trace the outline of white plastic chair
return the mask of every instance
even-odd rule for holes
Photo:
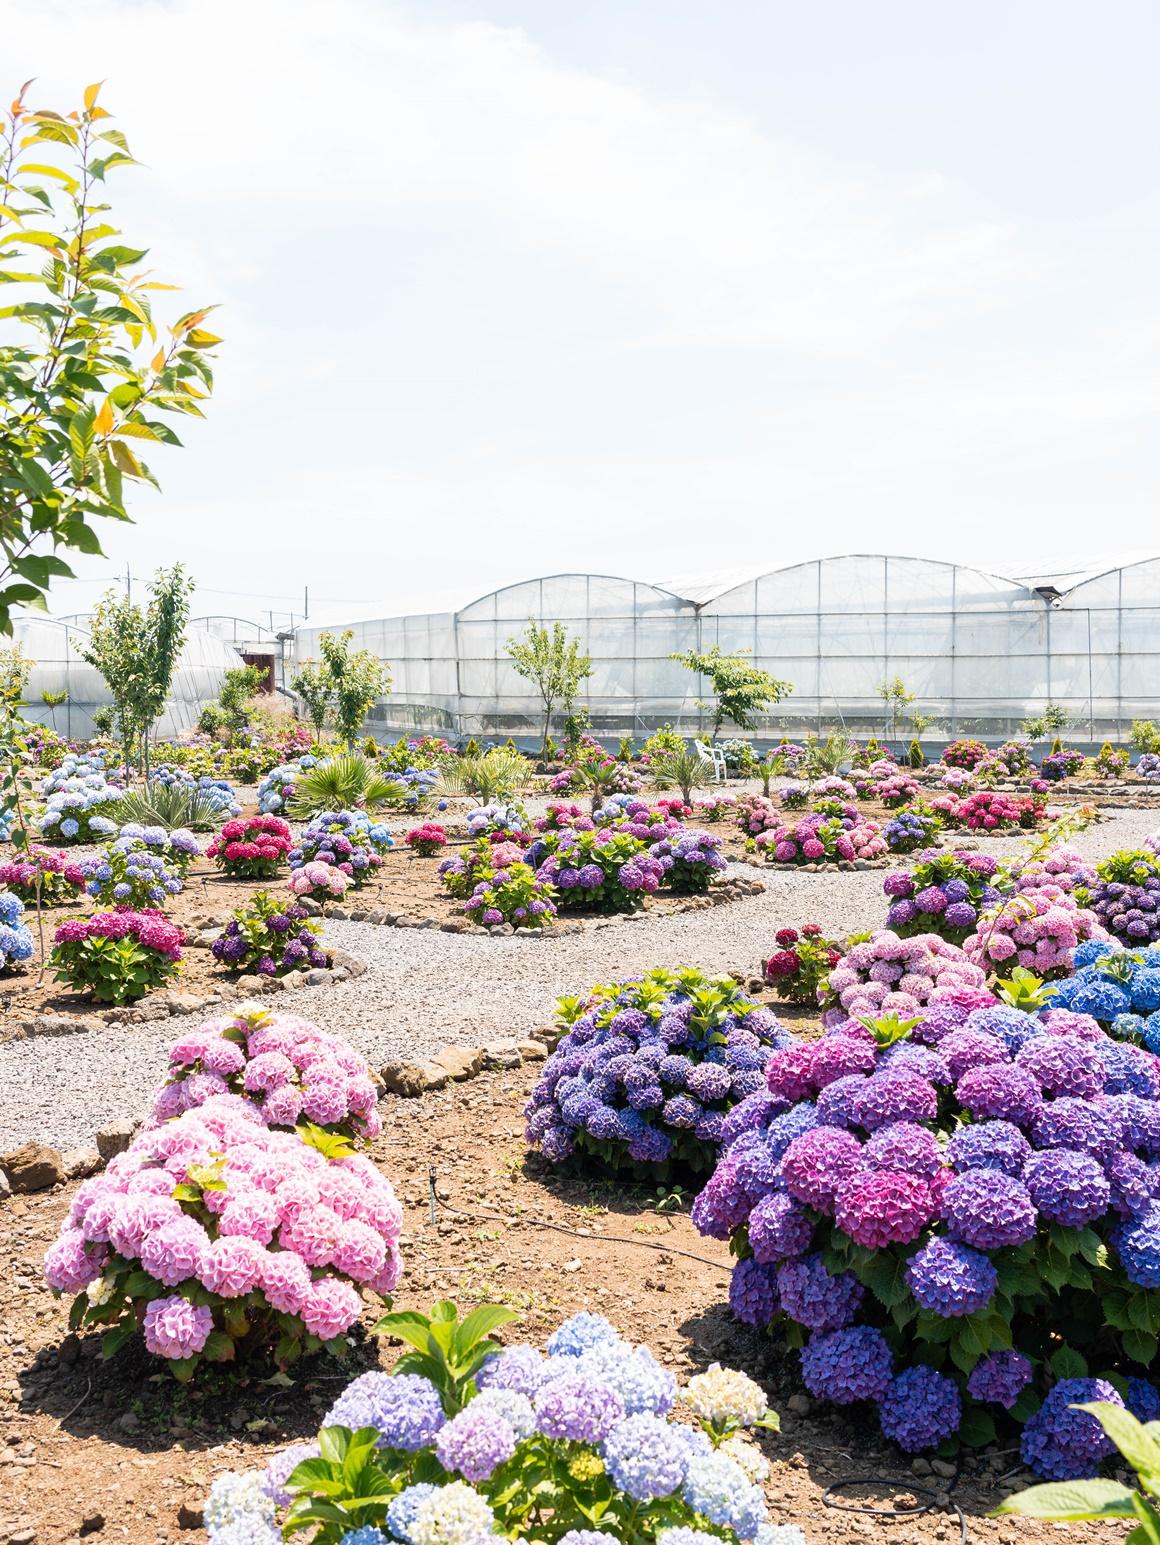
[[[699,758],[702,764],[712,769],[712,776],[714,784],[727,781],[727,767],[724,753],[720,748],[695,739],[694,744]]]

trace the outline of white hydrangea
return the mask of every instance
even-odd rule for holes
[[[494,1514],[484,1498],[469,1485],[462,1482],[451,1482],[420,1503],[410,1530],[412,1545],[478,1545],[494,1532],[495,1522]]]
[[[745,1475],[748,1481],[755,1484],[763,1484],[769,1475],[769,1464],[759,1450],[740,1436],[735,1434],[720,1444],[718,1452],[725,1454],[736,1463]]]
[[[706,1372],[689,1378],[681,1396],[694,1414],[716,1424],[737,1423],[744,1426],[752,1426],[767,1412],[768,1403],[762,1389],[744,1373],[713,1363]]]
[[[264,1488],[264,1471],[252,1470],[244,1472],[227,1472],[217,1477],[212,1486],[204,1511],[204,1523],[212,1541],[216,1532],[243,1519],[271,1522],[276,1512],[274,1503]]]

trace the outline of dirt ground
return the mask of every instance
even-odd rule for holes
[[[782,1419],[782,1434],[761,1440],[774,1469],[767,1490],[773,1520],[801,1522],[810,1538],[837,1542],[883,1535],[894,1545],[958,1540],[960,1508],[972,1539],[1008,1545],[1059,1538],[1056,1526],[982,1516],[1003,1494],[1027,1480],[1010,1445],[951,1462],[911,1460],[879,1439],[866,1411],[844,1416],[805,1397],[795,1366],[769,1339],[733,1321],[726,1306],[729,1261],[724,1245],[698,1237],[687,1216],[687,1195],[557,1172],[523,1147],[520,1111],[539,1070],[527,1067],[489,1075],[414,1100],[386,1099],[384,1135],[372,1151],[405,1205],[404,1263],[396,1306],[424,1308],[443,1295],[468,1308],[481,1301],[503,1302],[521,1315],[504,1337],[541,1343],[558,1321],[582,1307],[606,1313],[632,1339],[644,1342],[682,1377],[717,1360],[743,1367],[761,1382]],[[180,1387],[134,1346],[106,1365],[97,1359],[95,1338],[67,1337],[67,1300],[55,1301],[40,1282],[40,1260],[67,1208],[74,1186],[6,1202],[0,1230],[0,1543],[73,1545],[82,1538],[162,1545],[203,1540],[199,1510],[216,1473],[260,1464],[285,1443],[314,1435],[320,1417],[347,1379],[368,1366],[389,1365],[401,1350],[366,1336],[345,1368],[323,1358],[296,1372],[289,1389],[263,1381],[262,1373]],[[827,1487],[885,1477],[834,1499],[893,1508],[932,1503],[930,1513],[887,1520],[840,1512],[826,1505]],[[1074,1525],[1069,1537],[1081,1545],[1110,1537],[1101,1525]],[[363,1326],[372,1325],[378,1310],[367,1307]]]

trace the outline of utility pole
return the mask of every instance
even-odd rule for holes
[[[125,573],[125,583],[127,600],[131,600],[131,574],[129,565],[127,562]]]
[[[304,588],[304,619],[309,617],[309,588],[307,584]]]

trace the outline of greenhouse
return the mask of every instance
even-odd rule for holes
[[[513,670],[505,645],[529,620],[561,621],[593,659],[583,699],[597,734],[641,736],[666,721],[693,732],[705,725],[705,685],[670,657],[691,649],[749,650],[755,663],[794,687],[758,726],[758,739],[846,729],[858,735],[882,731],[885,723],[879,684],[898,675],[916,698],[913,708],[938,721],[926,737],[934,743],[964,734],[1000,741],[1049,701],[1067,709],[1077,741],[1124,737],[1132,719],[1160,716],[1160,557],[1093,572],[1009,578],[954,563],[879,554],[824,558],[721,580],[650,582],[596,574],[562,574],[522,581],[480,597],[457,611],[350,623],[356,646],[368,648],[392,666],[393,692],[371,715],[380,734],[425,730],[457,736],[532,737],[541,718],[539,698]],[[297,660],[316,656],[321,627],[299,628],[293,644]]]

